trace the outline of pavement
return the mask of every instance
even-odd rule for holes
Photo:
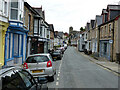
[[[115,62],[111,62],[107,60],[103,59],[102,60],[100,59],[95,59],[92,57],[88,55],[84,54],[84,52],[81,52],[79,53],[86,57],[91,61],[109,70],[111,70],[111,71],[116,73],[120,75],[120,65],[119,64]]]

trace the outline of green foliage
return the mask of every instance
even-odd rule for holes
[[[85,31],[85,28],[81,27],[80,30],[81,31]]]

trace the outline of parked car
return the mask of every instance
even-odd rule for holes
[[[62,58],[62,54],[61,50],[57,50],[53,52],[52,56],[54,60],[61,60]]]
[[[67,44],[64,44],[65,51],[67,48]]]
[[[44,90],[42,89],[48,90],[47,84],[45,83],[47,83],[47,79],[43,78],[41,78],[39,77],[36,81],[35,79],[29,72],[23,69],[14,67],[13,65],[12,67],[8,66],[10,67],[5,67],[1,69],[0,70],[0,86],[3,86],[1,87],[0,88],[0,90]]]
[[[61,47],[56,49],[57,50],[61,50],[62,54],[64,54],[65,48],[64,47]]]
[[[54,76],[56,73],[56,64],[53,60],[50,54],[36,54],[28,56],[23,66],[23,68],[29,71],[33,76],[34,77],[47,77],[49,81],[54,81]]]

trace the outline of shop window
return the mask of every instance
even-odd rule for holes
[[[21,56],[22,54],[22,35],[16,34],[14,34],[14,56]]]
[[[13,57],[13,49],[12,51],[13,47],[13,44],[12,46],[13,42],[13,34],[12,33],[8,33],[7,40],[7,49],[6,47],[7,51],[7,57],[6,55],[7,59],[9,59]]]
[[[107,53],[107,43],[104,43],[104,55],[108,54]]]

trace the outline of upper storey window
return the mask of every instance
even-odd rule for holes
[[[8,17],[8,1],[6,0],[0,0],[0,15],[7,17]]]
[[[24,9],[24,1],[22,0],[11,0],[10,5],[10,20],[16,20],[24,22],[23,21],[23,17],[24,11],[23,7]]]

